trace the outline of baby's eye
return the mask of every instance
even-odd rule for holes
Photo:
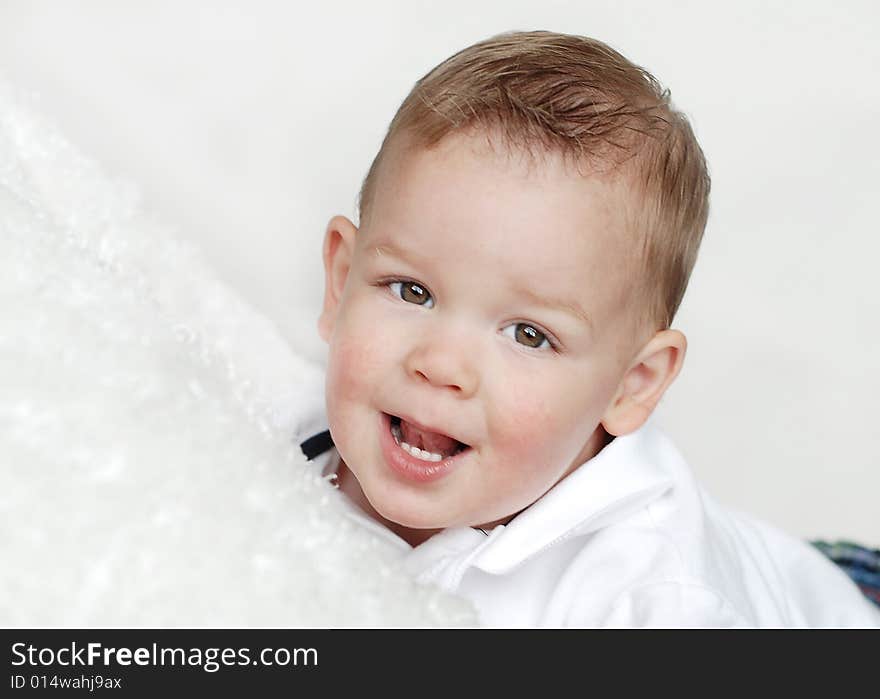
[[[502,332],[513,339],[517,342],[531,348],[541,349],[553,347],[545,334],[537,329],[533,326],[525,323],[516,323],[505,327]]]
[[[389,283],[389,288],[404,301],[429,308],[433,307],[434,301],[430,293],[418,283],[405,281],[403,282],[398,281]]]

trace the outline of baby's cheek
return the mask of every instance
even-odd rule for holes
[[[358,363],[358,353],[352,349],[341,344],[331,349],[327,364],[327,407],[334,417],[338,417],[347,412],[367,391],[367,383]]]
[[[331,378],[331,384],[328,388],[346,393],[374,390],[378,375],[381,369],[383,354],[381,340],[372,335],[357,334],[337,335],[334,339],[328,360],[328,373]]]
[[[544,375],[543,381],[523,382],[508,386],[497,409],[498,441],[507,460],[514,461],[521,467],[542,470],[549,464],[563,463],[574,456],[567,451],[571,451],[573,433],[577,431],[575,414],[577,410],[565,396],[570,391],[578,389],[563,382],[555,382]]]
[[[504,450],[518,454],[522,457],[544,449],[547,441],[552,439],[554,417],[545,400],[533,395],[516,395],[499,416],[500,422],[499,438],[504,446]]]

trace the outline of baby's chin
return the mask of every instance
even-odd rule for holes
[[[381,498],[371,499],[369,495],[365,493],[373,509],[387,522],[407,529],[429,531],[437,531],[445,529],[465,527],[493,527],[497,524],[509,521],[514,515],[491,517],[454,512],[454,507],[444,506],[441,502],[432,503],[430,507],[416,504],[411,506],[398,502],[390,503],[382,502]]]
[[[430,512],[432,508],[408,507],[398,502],[390,503],[386,502],[381,498],[372,498],[369,493],[365,493],[370,505],[380,517],[389,523],[410,529],[425,530],[437,530],[447,528],[455,525],[449,524],[451,520],[447,517],[440,516],[435,512]]]

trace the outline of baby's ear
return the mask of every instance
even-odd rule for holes
[[[334,216],[328,224],[325,235],[323,250],[323,259],[325,275],[325,288],[323,308],[318,321],[319,334],[328,343],[334,327],[339,306],[353,257],[357,227],[345,216]]]
[[[616,393],[605,413],[601,422],[606,431],[615,436],[621,436],[635,431],[648,419],[659,401],[678,374],[683,364],[687,347],[686,337],[678,330],[664,330],[657,333],[642,349],[623,377]]]

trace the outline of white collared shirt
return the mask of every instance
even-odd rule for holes
[[[750,516],[724,508],[699,487],[685,461],[669,439],[650,421],[632,434],[617,438],[507,524],[488,531],[465,527],[446,529],[414,548],[371,517],[340,492],[349,516],[400,548],[403,567],[419,581],[465,597],[474,604],[485,627],[880,627],[880,613],[843,571],[812,546]],[[325,476],[335,472],[339,455],[333,448],[313,461]]]

